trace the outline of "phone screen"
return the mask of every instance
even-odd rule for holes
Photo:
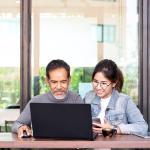
[[[101,123],[100,118],[92,118],[92,122],[99,123]]]

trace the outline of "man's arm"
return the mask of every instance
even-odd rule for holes
[[[24,130],[28,132],[26,133],[31,133],[30,127],[31,123],[31,118],[30,107],[30,103],[28,103],[24,109],[23,111],[18,118],[14,123],[12,126],[12,131],[13,133],[17,133],[18,135],[19,138],[23,133]]]

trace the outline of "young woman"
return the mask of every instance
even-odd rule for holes
[[[145,135],[147,134],[148,126],[139,110],[135,104],[128,95],[126,95],[122,93],[120,93],[123,85],[123,76],[121,71],[117,66],[112,60],[105,59],[101,61],[96,65],[96,66],[93,73],[92,78],[93,91],[91,91],[87,93],[84,99],[86,103],[90,103],[92,108],[92,117],[95,118],[100,118],[100,123],[94,123],[93,129],[95,132],[99,132],[104,128],[116,128],[118,134],[132,134],[137,133]]]

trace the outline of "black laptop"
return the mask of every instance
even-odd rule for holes
[[[90,104],[63,104],[43,103],[30,103],[31,115],[32,124],[33,132],[33,137],[38,138],[50,138],[61,139],[78,139],[93,140],[95,139],[97,135],[92,133],[92,123],[91,108]]]

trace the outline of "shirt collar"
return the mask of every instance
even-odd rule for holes
[[[109,103],[107,107],[107,109],[115,109],[116,102],[119,96],[118,93],[119,95],[118,91],[114,90],[112,91],[112,95],[110,99]]]
[[[114,89],[113,89],[111,97],[107,107],[107,109],[115,109],[116,102],[119,96],[118,93],[119,95],[118,91],[117,91]],[[95,94],[95,97],[92,103],[93,104],[101,106],[100,105],[100,99],[101,101],[100,97]]]

